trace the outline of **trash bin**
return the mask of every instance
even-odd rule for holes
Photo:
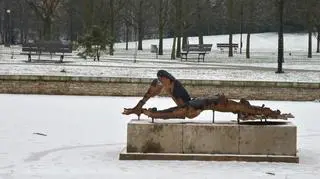
[[[152,44],[151,47],[151,53],[157,53],[158,51],[157,45]]]

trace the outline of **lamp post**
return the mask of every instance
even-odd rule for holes
[[[11,11],[10,9],[6,9],[7,20],[6,23],[7,21],[6,28],[5,42],[5,46],[8,47],[10,47],[11,41],[11,37],[10,22],[11,21],[10,16]]]

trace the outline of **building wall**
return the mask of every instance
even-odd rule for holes
[[[143,96],[153,79],[139,78],[125,78],[103,77],[82,77],[60,76],[37,76],[15,75],[2,75],[0,78],[0,93],[19,94],[37,94],[60,95],[85,95],[108,96]],[[193,97],[213,95],[220,93],[224,93],[227,97],[236,99],[245,98],[251,100],[290,100],[295,101],[316,100],[320,99],[320,83],[277,82],[249,81],[223,81],[201,80],[181,80],[181,81]]]

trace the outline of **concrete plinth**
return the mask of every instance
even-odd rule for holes
[[[209,123],[205,124],[201,123],[153,123],[143,120],[139,121],[133,120],[128,123],[127,134],[127,146],[125,150],[121,152],[120,159],[154,159],[156,158],[170,160],[187,160],[191,159],[196,160],[230,160],[255,161],[299,162],[296,152],[297,139],[296,141],[297,131],[296,126],[290,122],[262,124],[263,123],[245,123],[241,124],[233,123]]]

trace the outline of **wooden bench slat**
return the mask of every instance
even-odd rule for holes
[[[224,48],[229,48],[230,46],[230,44],[228,43],[217,43],[217,48],[219,48],[222,52]],[[238,47],[238,44],[234,44],[233,42],[232,47],[235,51],[236,51]]]

